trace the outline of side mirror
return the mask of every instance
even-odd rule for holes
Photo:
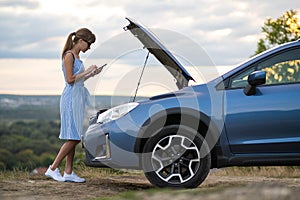
[[[254,71],[256,72],[252,72],[248,77],[248,85],[245,87],[244,92],[247,96],[253,95],[256,94],[256,86],[260,85],[265,84],[266,80],[266,72],[264,71]]]

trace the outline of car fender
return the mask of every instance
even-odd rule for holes
[[[136,153],[140,153],[143,151],[143,147],[147,140],[151,137],[158,133],[163,127],[168,125],[179,124],[191,128],[196,131],[203,136],[208,143],[211,150],[217,144],[220,136],[221,131],[218,128],[208,115],[193,109],[189,108],[177,107],[179,108],[172,108],[164,110],[159,112],[147,119],[140,129],[135,144],[134,150]]]

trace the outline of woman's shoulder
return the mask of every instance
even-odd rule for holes
[[[73,59],[76,60],[80,60],[80,59],[79,55],[75,54],[73,51],[69,50],[70,51],[66,51],[64,54],[64,57],[68,56],[71,57],[71,55]]]
[[[64,53],[64,59],[72,57],[74,61],[76,58],[76,57],[72,51],[68,51]]]

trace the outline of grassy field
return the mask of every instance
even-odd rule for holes
[[[213,170],[204,182],[198,188],[192,189],[175,189],[156,188],[149,183],[141,171],[92,168],[76,163],[75,168],[77,175],[87,178],[87,182],[83,184],[61,183],[51,180],[43,175],[30,175],[29,171],[16,169],[11,171],[0,171],[0,199],[16,199],[20,198],[25,199],[73,199],[116,200],[126,199],[135,200],[142,199],[147,200],[158,199],[162,200],[165,199],[180,200],[184,199],[195,200],[200,198],[205,199],[252,199],[296,199],[300,185],[300,172],[299,167],[235,167]]]
[[[269,166],[267,167],[230,167],[222,169],[216,171],[216,174],[220,176],[260,176],[276,178],[284,178],[282,177],[291,178],[299,178],[300,176],[300,167],[298,166]]]
[[[259,176],[275,178],[300,178],[300,166],[256,166],[254,167],[232,167],[217,169],[212,169],[210,174],[220,176]],[[83,176],[88,178],[91,177],[101,177],[116,176],[132,174],[141,174],[144,172],[137,170],[128,170],[105,168],[94,168],[85,166],[82,162],[74,163],[74,167],[76,171]],[[30,171],[23,169],[16,169],[12,170],[0,170],[0,179],[25,179],[30,177]],[[83,157],[83,155],[80,156]]]

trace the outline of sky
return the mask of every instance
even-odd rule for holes
[[[122,29],[128,24],[124,17],[131,17],[141,22],[153,31],[167,30],[167,34],[159,35],[163,42],[166,41],[170,50],[179,56],[196,54],[194,50],[189,49],[177,40],[169,36],[178,34],[189,39],[203,50],[203,54],[211,60],[210,64],[223,67],[221,71],[236,65],[254,54],[258,39],[262,37],[261,28],[266,18],[278,18],[286,11],[293,9],[300,12],[300,2],[295,0],[266,0],[262,1],[256,0],[230,0],[226,1],[218,0],[156,0],[148,1],[126,0],[119,1],[115,0],[106,1],[102,0],[66,0],[62,1],[50,0],[0,0],[0,71],[1,75],[0,84],[0,93],[13,94],[60,94],[64,86],[64,82],[61,70],[61,62],[60,55],[68,34],[82,27],[86,27],[93,31],[97,38],[96,43],[91,46],[91,50],[81,57],[89,63],[94,60],[97,65],[109,62],[108,68],[97,79],[86,84],[93,89],[92,93],[113,95],[127,90],[119,85],[135,85],[129,88],[127,92],[131,93],[136,86],[136,78],[134,83],[123,81],[128,79],[128,74],[137,73],[132,77],[137,77],[144,62],[145,53],[138,52],[143,48],[129,46],[133,43],[128,37],[133,37]],[[151,75],[147,79],[161,73],[154,64],[147,69]],[[166,88],[165,78],[152,81],[158,87],[173,90],[172,88]],[[151,81],[143,84],[144,94],[150,94],[157,90],[149,87]],[[122,53],[117,50],[125,46],[131,48]],[[130,59],[120,59],[133,52],[136,56],[129,55]],[[116,52],[121,53],[115,57],[110,57],[113,61],[108,61],[108,55],[116,56]],[[142,58],[138,63],[131,58]],[[194,65],[209,65],[200,62]],[[95,52],[99,52],[97,56]]]

